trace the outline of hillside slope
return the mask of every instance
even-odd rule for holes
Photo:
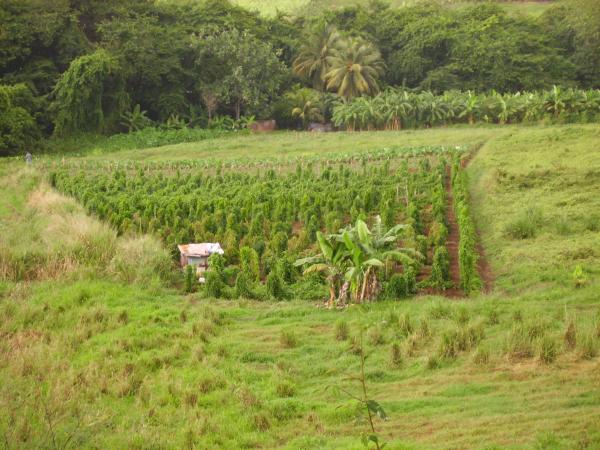
[[[600,324],[598,230],[594,217],[598,205],[596,177],[600,170],[596,146],[600,133],[598,125],[575,126],[458,128],[386,134],[334,134],[317,138],[335,152],[335,143],[368,145],[368,137],[404,139],[412,145],[469,141],[484,144],[469,163],[473,209],[495,277],[495,292],[460,301],[424,296],[401,302],[379,302],[338,311],[324,310],[306,302],[217,301],[176,292],[142,263],[131,279],[121,270],[137,267],[130,259],[118,266],[115,256],[130,255],[141,246],[119,247],[133,238],[117,236],[104,224],[84,214],[80,206],[43,186],[43,174],[16,161],[0,161],[0,221],[3,239],[2,264],[42,248],[54,255],[53,239],[70,241],[69,266],[55,264],[63,259],[39,257],[35,273],[45,275],[44,267],[61,267],[50,275],[24,278],[12,272],[2,272],[0,291],[0,439],[7,448],[328,448],[363,448],[359,436],[368,429],[363,421],[355,422],[356,404],[336,386],[358,394],[358,386],[347,378],[358,374],[357,344],[362,329],[368,355],[366,374],[369,393],[384,406],[390,420],[374,423],[389,448],[600,448]],[[307,141],[289,134],[277,134],[238,142],[240,153],[279,157],[278,140],[290,146],[283,153],[309,151]],[[190,144],[167,151],[174,159],[205,155],[196,144]],[[105,253],[92,237],[101,235],[122,251]],[[580,288],[572,274],[576,264],[584,271]],[[533,235],[523,237],[519,231],[528,231],[530,217],[536,220]],[[135,158],[134,152],[110,154],[116,160]],[[156,149],[140,153],[165,160]],[[531,207],[541,212],[521,217]],[[162,254],[154,245],[151,255]],[[89,251],[99,256],[89,261]]]

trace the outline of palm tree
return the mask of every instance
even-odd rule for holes
[[[371,44],[359,39],[351,39],[341,47],[335,49],[332,55],[327,58],[327,63],[331,69],[324,75],[327,82],[326,86],[328,90],[335,90],[341,96],[347,99],[351,99],[366,94],[373,95],[379,91],[377,80],[384,67],[381,55],[378,49]]]
[[[286,95],[292,105],[294,105],[291,112],[292,117],[300,119],[304,129],[311,122],[319,122],[324,120],[323,114],[321,108],[319,96],[317,92],[311,89],[303,88],[292,92]]]
[[[340,44],[342,37],[334,25],[325,25],[321,30],[309,36],[307,42],[303,45],[299,54],[293,62],[292,69],[297,75],[305,77],[311,80],[315,89],[324,91],[326,87],[326,74],[330,71],[330,66],[328,60],[333,54],[335,50]]]

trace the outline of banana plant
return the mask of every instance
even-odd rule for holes
[[[372,300],[377,296],[380,285],[378,277],[381,269],[385,268],[389,261],[394,261],[402,264],[406,267],[415,264],[416,260],[423,257],[415,249],[400,247],[397,242],[401,235],[408,229],[408,225],[399,224],[386,231],[383,225],[380,216],[376,216],[371,231],[365,222],[359,219],[354,227],[342,231],[341,238],[350,256],[350,265],[345,275],[346,279],[351,285],[355,298],[359,303],[365,300]]]
[[[309,266],[304,269],[303,274],[320,273],[324,274],[329,287],[330,295],[328,304],[331,308],[339,298],[341,290],[348,258],[348,252],[345,246],[335,235],[330,235],[326,236],[319,231],[316,234],[318,244],[321,251],[321,255],[299,259],[294,264],[296,267]]]

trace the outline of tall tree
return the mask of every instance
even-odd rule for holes
[[[52,106],[56,110],[55,133],[61,135],[83,131],[101,132],[108,131],[117,124],[122,113],[128,105],[128,100],[124,90],[124,85],[118,61],[105,50],[100,49],[91,54],[75,59],[70,65],[68,70],[63,73],[54,90],[54,102]]]
[[[204,71],[200,75],[200,84],[211,86],[211,90],[216,93],[221,101],[230,105],[233,109],[235,118],[239,119],[242,113],[261,114],[265,106],[277,93],[286,69],[284,64],[279,60],[275,51],[270,44],[259,40],[247,32],[241,32],[234,29],[215,34],[198,38],[196,44],[198,51],[196,65],[199,71]]]

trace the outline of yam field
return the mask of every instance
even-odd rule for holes
[[[386,447],[392,449],[600,449],[600,234],[599,157],[600,126],[579,125],[464,125],[408,131],[313,133],[287,131],[264,134],[217,135],[196,142],[142,149],[95,142],[75,153],[35,155],[32,166],[15,157],[0,160],[0,441],[4,448],[231,448],[350,449]],[[212,257],[204,285],[179,266],[178,242],[220,242],[226,254]]]

